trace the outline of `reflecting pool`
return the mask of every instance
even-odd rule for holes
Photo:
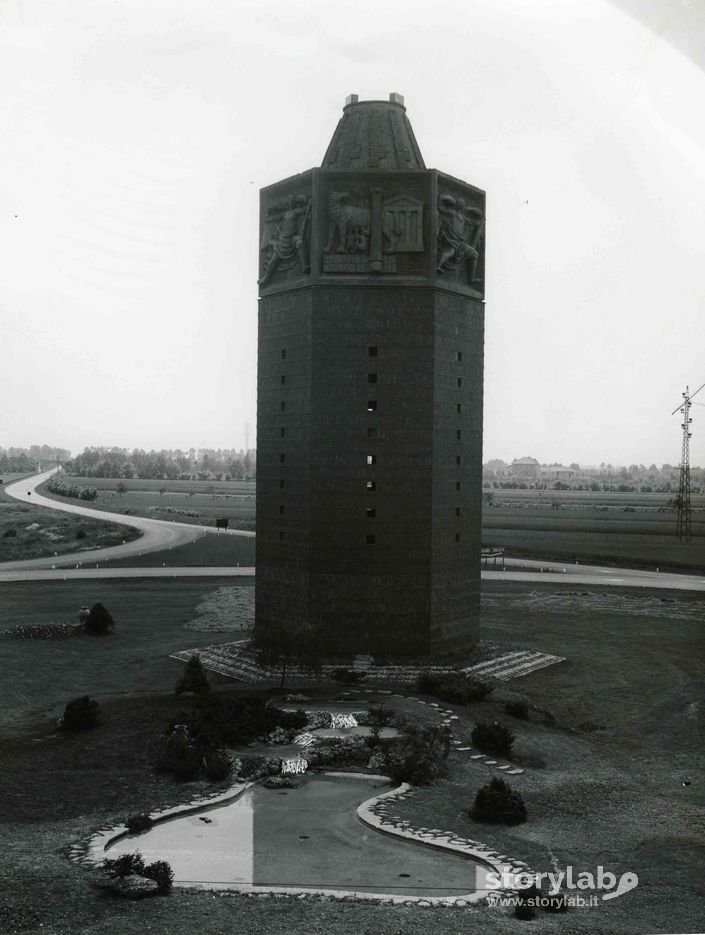
[[[389,786],[372,777],[320,775],[297,777],[298,789],[267,789],[257,783],[232,802],[159,823],[142,835],[126,835],[107,848],[106,856],[112,857],[139,850],[147,863],[164,858],[173,866],[175,884],[214,887],[241,886],[268,887],[294,887],[306,890],[335,890],[415,896],[458,896],[475,892],[478,863],[466,857],[379,833],[359,820],[355,810],[363,801],[389,790]]]

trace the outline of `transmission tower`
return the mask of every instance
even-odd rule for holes
[[[676,534],[680,540],[688,541],[691,536],[691,498],[689,448],[690,439],[692,434],[690,428],[692,421],[690,414],[693,398],[705,385],[704,383],[691,395],[688,385],[683,395],[683,402],[673,411],[672,415],[680,411],[683,417],[682,426],[682,448],[680,464],[679,489],[676,503],[677,513]]]

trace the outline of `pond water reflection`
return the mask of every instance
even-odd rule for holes
[[[144,834],[124,836],[106,850],[109,857],[140,850],[146,862],[165,858],[173,867],[176,885],[223,887],[231,886],[288,887],[316,890],[328,889],[416,896],[457,896],[475,891],[476,862],[465,857],[378,833],[357,819],[356,810],[360,803],[390,788],[378,779],[327,775],[299,777],[299,789],[270,790],[256,784],[232,802],[160,823]]]

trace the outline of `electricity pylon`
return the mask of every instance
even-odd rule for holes
[[[692,399],[705,385],[703,383],[693,394],[689,393],[688,385],[683,395],[683,402],[673,411],[672,415],[679,411],[683,414],[682,431],[682,448],[680,465],[679,488],[676,504],[677,511],[676,534],[680,540],[688,541],[691,536],[691,497],[689,451],[689,444],[691,436],[690,427],[692,420],[689,413],[692,405]]]

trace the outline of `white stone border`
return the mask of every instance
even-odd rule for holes
[[[461,854],[500,873],[531,872],[524,862],[512,860],[489,849],[484,845],[438,829],[412,828],[408,821],[390,819],[383,814],[391,800],[409,796],[413,791],[413,786],[403,782],[399,787],[366,800],[356,809],[360,821],[381,833],[399,837],[424,845]],[[198,889],[237,892],[260,897],[280,896],[325,897],[341,900],[363,900],[396,904],[414,904],[422,906],[451,905],[460,907],[479,903],[488,897],[486,892],[478,891],[458,896],[441,897],[370,893],[365,891],[321,889],[233,884],[212,885],[174,884],[184,889]],[[92,869],[99,869],[109,846],[130,833],[126,824],[102,827],[85,843],[72,845],[69,849],[69,859]],[[209,796],[202,796],[185,805],[171,807],[151,815],[155,824],[179,816],[185,816],[236,799],[253,785],[254,781],[235,784],[224,792]],[[323,774],[327,776],[364,779],[388,782],[388,777],[374,774],[330,771]]]

